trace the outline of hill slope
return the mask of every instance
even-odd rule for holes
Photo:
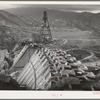
[[[24,26],[22,27],[27,26],[28,26],[28,24],[22,20],[17,16],[13,14],[6,11],[0,10],[0,20],[1,24],[4,23],[5,25],[18,26]]]
[[[37,20],[41,19],[39,20],[41,20],[43,15],[43,11],[45,11],[45,9],[48,13],[49,18],[50,22],[50,24],[54,27],[69,27],[73,28],[74,27],[78,28],[82,30],[89,30],[89,31],[91,30],[97,33],[100,33],[99,30],[100,32],[100,16],[99,12],[98,14],[95,14],[87,12],[80,13],[74,12],[68,12],[56,10],[44,8],[26,7],[28,8],[22,7],[23,8],[18,8],[7,10],[8,11],[14,14],[21,16],[24,16],[20,18],[25,19],[23,20],[32,24],[33,23],[37,23],[37,24],[41,22]]]

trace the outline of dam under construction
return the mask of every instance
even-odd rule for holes
[[[95,56],[93,52],[92,52],[87,49],[81,49],[74,46],[74,49],[67,47],[70,49],[66,50],[59,48],[59,46],[68,42],[67,39],[62,39],[64,40],[59,41],[53,38],[52,35],[53,34],[50,29],[50,26],[48,18],[47,11],[43,11],[43,23],[40,29],[40,33],[38,34],[32,34],[32,38],[30,42],[30,40],[21,41],[20,43],[17,43],[11,52],[7,54],[5,52],[1,54],[5,55],[4,56],[3,59],[1,63],[0,71],[0,90],[59,90],[74,91],[78,90],[89,91],[100,90],[100,60]],[[78,57],[76,56],[79,55]],[[84,56],[87,55],[89,56]]]

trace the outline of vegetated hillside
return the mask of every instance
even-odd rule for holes
[[[0,46],[2,46],[8,49],[9,50],[11,50],[17,42],[19,42],[23,40],[24,39],[28,39],[32,36],[30,36],[32,32],[33,33],[34,32],[34,28],[29,26],[31,26],[31,25],[27,23],[20,18],[16,15],[13,14],[6,11],[0,10]]]
[[[37,30],[39,30],[42,23],[43,11],[45,11],[45,9],[48,13],[48,17],[51,28],[52,34],[54,38],[64,38],[69,39],[68,42],[71,41],[73,43],[74,47],[75,45],[80,47],[84,45],[85,46],[99,44],[99,40],[100,34],[99,32],[100,28],[100,18],[99,20],[100,14],[95,14],[87,12],[80,13],[74,12],[68,12],[56,10],[50,9],[52,10],[45,8],[38,8],[26,7],[28,8],[23,7],[22,8],[18,8],[10,9],[6,10],[6,11],[0,11],[4,13],[0,15],[6,16],[5,19],[1,19],[1,20],[5,20],[6,24],[8,21],[11,25],[22,26],[20,27],[16,28],[17,32],[16,33],[21,35],[22,37],[26,36],[25,34],[31,33],[35,33],[35,30],[33,29],[37,28]],[[28,25],[28,27],[23,27],[23,26]],[[66,45],[64,45],[64,50],[66,47]],[[10,16],[12,15],[13,17]],[[11,12],[9,13],[7,12]],[[14,14],[11,14],[12,13]],[[79,29],[81,30],[78,30]],[[90,31],[92,32],[89,32]]]
[[[100,29],[100,16],[99,12],[98,14],[95,14],[88,12],[79,13],[75,12],[62,11],[56,10],[50,9],[52,10],[45,8],[40,8],[36,7],[38,8],[33,7],[35,8],[30,7],[24,8],[26,7],[22,7],[20,8],[10,9],[10,10],[8,9],[7,11],[11,12],[17,15],[23,16],[23,19],[27,22],[32,23],[30,24],[34,23],[38,24],[42,18],[43,14],[43,10],[44,11],[46,10],[48,13],[50,23],[52,27],[69,27],[73,28],[74,27],[78,28],[82,30],[87,30],[92,31],[98,33],[99,33]]]
[[[3,24],[13,26],[21,26],[22,27],[29,26],[29,24],[28,24],[21,19],[17,16],[13,14],[6,11],[0,10],[0,24]]]
[[[33,28],[28,28],[24,27],[26,28],[22,27],[16,27],[4,26],[0,25],[0,46],[2,46],[9,50],[12,50],[16,43],[21,41],[26,40],[31,38],[31,34],[33,34],[34,30]]]

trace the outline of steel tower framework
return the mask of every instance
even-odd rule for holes
[[[47,42],[45,43],[50,42],[52,41],[52,37],[50,28],[47,14],[47,11],[42,12],[44,13],[43,20],[43,24],[41,28],[40,33],[42,41],[43,42]]]

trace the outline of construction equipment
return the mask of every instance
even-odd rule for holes
[[[47,15],[47,11],[44,11],[43,22],[43,24],[40,30],[40,37],[42,42],[46,43],[50,43],[52,41],[52,37],[50,28],[48,19]]]

